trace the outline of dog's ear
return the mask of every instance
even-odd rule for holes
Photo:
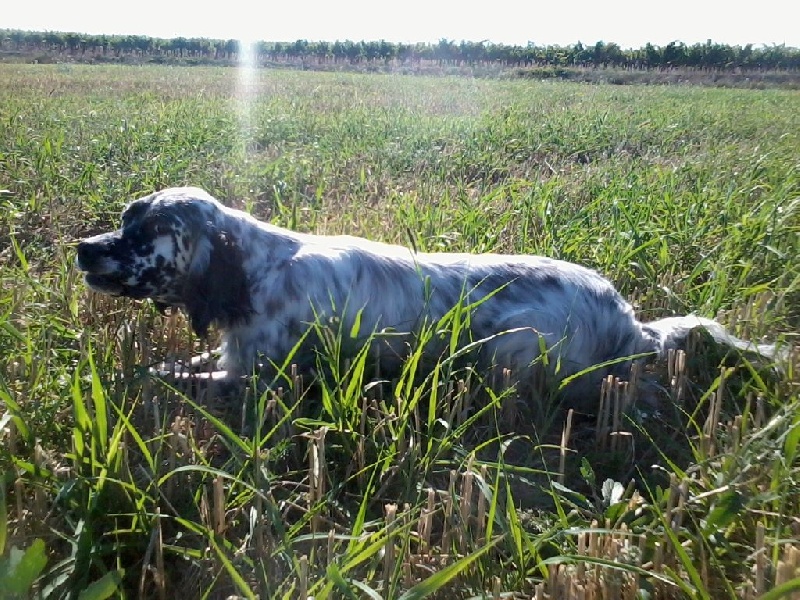
[[[198,243],[183,291],[183,301],[193,329],[201,337],[206,335],[211,324],[215,322],[224,327],[229,327],[246,318],[252,311],[250,299],[249,282],[243,266],[244,257],[241,247],[225,232],[208,223],[204,234]]]

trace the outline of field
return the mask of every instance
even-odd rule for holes
[[[668,400],[660,410],[568,415],[546,395],[532,399],[495,398],[446,358],[429,373],[409,368],[399,380],[375,385],[361,361],[339,364],[336,350],[344,332],[333,331],[327,355],[333,375],[319,382],[295,380],[234,407],[180,394],[148,374],[147,365],[207,349],[214,342],[192,339],[182,315],[162,316],[150,304],[95,296],[87,290],[74,266],[74,242],[116,225],[125,202],[164,186],[192,184],[274,223],[305,231],[359,235],[427,250],[534,253],[580,262],[607,274],[645,319],[691,312],[720,319],[739,336],[797,345],[800,317],[800,95],[796,91],[627,86],[266,70],[247,72],[218,67],[0,65],[0,382],[3,488],[0,519],[0,586],[12,597],[82,597],[289,598],[780,598],[800,594],[800,363],[795,352],[777,372],[723,357],[699,335],[691,350],[659,366]],[[617,387],[606,396],[612,411],[628,395]]]

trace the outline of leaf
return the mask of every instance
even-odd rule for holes
[[[238,447],[240,451],[247,455],[251,454],[251,450],[249,442],[243,439],[232,430],[230,426],[225,422],[213,414],[211,412],[188,395],[182,394],[181,397],[195,410],[213,425],[221,436],[233,446]],[[171,386],[166,386],[176,392],[179,390]]]
[[[11,242],[18,260],[23,270],[27,272],[29,269],[29,264],[21,247],[14,236],[11,236]]]
[[[106,399],[104,389],[94,362],[93,353],[89,352],[89,363],[91,375],[91,395],[94,412],[92,426],[93,433],[97,443],[99,443],[101,452],[105,455],[108,437],[108,429]]]
[[[602,488],[602,497],[606,506],[612,506],[621,501],[625,491],[625,487],[620,483],[609,478],[604,481]]]
[[[470,566],[473,562],[493,548],[503,537],[498,537],[493,541],[477,551],[464,557],[443,569],[435,573],[410,589],[399,597],[398,600],[418,600],[426,597],[440,589],[450,581]]]
[[[599,363],[586,368],[563,379],[559,385],[558,389],[561,390],[574,380],[587,374],[604,368],[629,361],[633,361],[647,357],[652,357],[654,353],[652,352],[645,352],[617,358],[616,358]]]
[[[356,594],[352,591],[351,587],[343,577],[341,572],[335,564],[330,564],[326,570],[326,576],[329,581],[333,583],[340,597],[357,599]]]
[[[354,319],[353,324],[350,331],[350,338],[354,339],[358,338],[360,331],[363,312],[364,308],[360,308],[357,312]]]
[[[5,416],[12,415],[13,422],[17,429],[18,435],[27,443],[29,443],[31,439],[30,431],[22,418],[19,417],[20,407],[12,398],[9,393],[2,389],[0,389],[0,400],[5,406],[6,411]]]
[[[84,456],[86,441],[83,434],[88,434],[91,428],[91,420],[84,402],[81,388],[79,370],[75,370],[72,386],[72,395],[75,423],[73,430],[73,438],[74,444],[76,465],[80,465]]]
[[[593,488],[594,488],[596,480],[595,474],[588,460],[584,456],[581,460],[580,468],[580,472],[584,480]]]
[[[721,495],[709,513],[706,521],[705,530],[708,534],[711,530],[723,529],[736,519],[744,505],[741,494],[731,489]]]
[[[760,600],[775,600],[792,598],[795,591],[800,591],[800,578],[796,578],[777,586],[760,597]]]
[[[577,498],[583,502],[588,504],[588,500],[585,496],[574,490],[570,488],[565,485],[554,480],[550,482],[553,489],[563,494],[568,496]]]
[[[0,582],[0,588],[13,595],[26,595],[46,564],[47,560],[44,541],[37,538],[25,552],[13,547],[8,557],[3,563],[4,568]]]
[[[12,420],[13,416],[11,413],[5,412],[0,419],[0,431],[4,430]],[[0,549],[0,553],[3,551]]]
[[[351,583],[354,587],[356,587],[363,592],[366,596],[375,600],[382,600],[383,597],[376,591],[369,587],[367,584],[357,580],[352,580]]]
[[[800,442],[800,416],[797,416],[793,425],[787,434],[784,444],[784,455],[786,458],[787,464],[793,464],[796,454],[798,445]]]
[[[663,515],[659,515],[664,527],[664,532],[678,560],[688,576],[689,581],[684,581],[676,578],[675,583],[685,591],[693,588],[695,595],[692,597],[704,600],[711,600],[711,597],[706,587],[703,579],[696,567],[692,559]]]
[[[12,324],[8,322],[3,322],[0,326],[0,328],[3,332],[21,342],[25,342],[26,340],[25,336],[16,328]]]
[[[217,543],[214,534],[208,536],[209,541],[218,558],[227,572],[233,583],[244,597],[251,600],[255,600],[256,596],[248,584],[229,559]]]
[[[5,491],[5,483],[3,479],[0,479],[0,557],[2,557],[4,553],[7,534],[7,517]]]
[[[78,600],[104,600],[110,597],[118,588],[124,575],[124,570],[120,569],[107,573],[100,579],[87,586],[78,596]]]

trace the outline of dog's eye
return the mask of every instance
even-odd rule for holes
[[[170,226],[166,223],[162,222],[154,222],[156,221],[150,223],[147,229],[152,235],[157,236],[165,235],[169,234],[171,230]]]

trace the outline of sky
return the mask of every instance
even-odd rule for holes
[[[708,40],[731,45],[783,44],[800,48],[800,0],[760,0],[746,3],[741,0],[667,0],[662,2],[627,0],[570,0],[554,1],[494,0],[479,2],[448,0],[405,0],[389,2],[362,0],[263,0],[259,2],[244,0],[137,0],[133,2],[111,2],[107,0],[37,0],[7,3],[0,13],[0,28],[104,34],[133,34],[167,38],[180,36],[273,41],[316,40],[385,40],[393,42],[435,42],[440,39],[478,41],[523,45],[531,42],[537,45],[614,42],[625,48],[639,48],[648,42],[662,46],[676,40],[689,44]]]

